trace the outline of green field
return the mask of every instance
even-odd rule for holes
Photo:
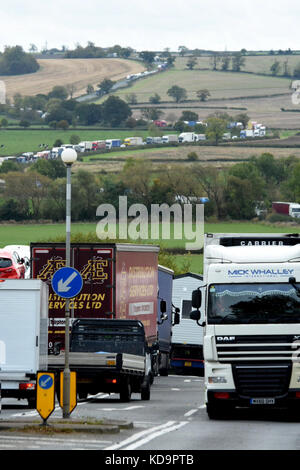
[[[23,153],[24,152],[36,152],[41,151],[41,144],[48,145],[49,149],[53,147],[55,140],[60,139],[65,144],[70,143],[70,137],[73,135],[78,135],[82,141],[102,140],[116,138],[121,138],[121,139],[132,136],[140,136],[144,137],[148,135],[147,131],[135,130],[102,130],[92,129],[88,130],[74,129],[70,129],[66,131],[58,130],[45,129],[43,130],[39,130],[29,129],[25,130],[21,129],[20,130],[0,129],[0,145],[4,145],[4,148],[0,148],[0,156],[11,156]]]
[[[196,94],[197,90],[205,88],[209,90],[211,95],[209,100],[218,99],[224,99],[248,96],[269,95],[289,92],[290,79],[286,78],[243,73],[225,72],[209,70],[198,70],[200,69],[188,70],[185,66],[187,59],[176,59],[176,66],[172,69],[166,72],[158,74],[133,82],[130,88],[121,89],[114,94],[125,100],[127,95],[134,93],[138,102],[148,102],[150,97],[156,93],[160,96],[162,101],[175,102],[167,94],[167,90],[174,85],[178,85],[186,89],[188,94],[187,99],[192,100],[197,100]],[[106,98],[105,96],[96,102],[102,103]]]
[[[28,224],[21,225],[17,224],[5,225],[0,224],[0,247],[2,248],[7,245],[21,244],[28,245],[32,242],[45,242],[59,239],[63,242],[65,235],[65,224],[32,225]],[[288,226],[267,226],[262,224],[250,223],[229,223],[205,224],[205,232],[218,233],[298,233],[299,229]],[[198,273],[202,273],[202,255],[191,252],[184,255],[175,254],[174,256],[177,266],[181,266],[190,262],[189,271]],[[72,235],[76,237],[76,234],[90,234],[94,243],[96,239],[96,223],[72,223]],[[176,248],[184,249],[185,245],[185,240],[174,240],[154,240],[142,241],[147,243],[160,244],[162,247],[167,248],[171,251]]]

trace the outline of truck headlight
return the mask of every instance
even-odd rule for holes
[[[226,377],[222,376],[214,376],[212,377],[208,377],[208,383],[212,384],[216,384],[227,383],[227,381]]]

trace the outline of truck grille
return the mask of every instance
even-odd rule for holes
[[[295,339],[300,336],[288,335],[245,335],[241,336],[216,337],[216,344],[219,363],[227,362],[232,363],[246,361],[290,361],[294,358],[299,358],[300,341]]]
[[[280,364],[264,365],[238,365],[236,364],[232,366],[233,370],[233,375],[236,389],[239,395],[244,398],[267,397],[277,397],[284,396],[288,391],[291,374],[291,363]]]

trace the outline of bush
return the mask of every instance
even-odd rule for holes
[[[194,161],[198,160],[199,157],[198,156],[196,152],[191,152],[187,155],[187,159],[190,161]]]
[[[300,220],[294,218],[286,215],[274,213],[272,213],[266,217],[266,220],[271,223],[282,222],[300,222]]]

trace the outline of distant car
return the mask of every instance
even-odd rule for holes
[[[8,251],[11,253],[16,253],[17,257],[24,260],[25,272],[25,279],[29,279],[30,277],[30,246],[26,245],[8,245],[3,248],[3,250]]]
[[[19,257],[16,252],[12,253],[8,251],[4,250],[0,250],[0,279],[25,279],[25,268],[24,259]]]

